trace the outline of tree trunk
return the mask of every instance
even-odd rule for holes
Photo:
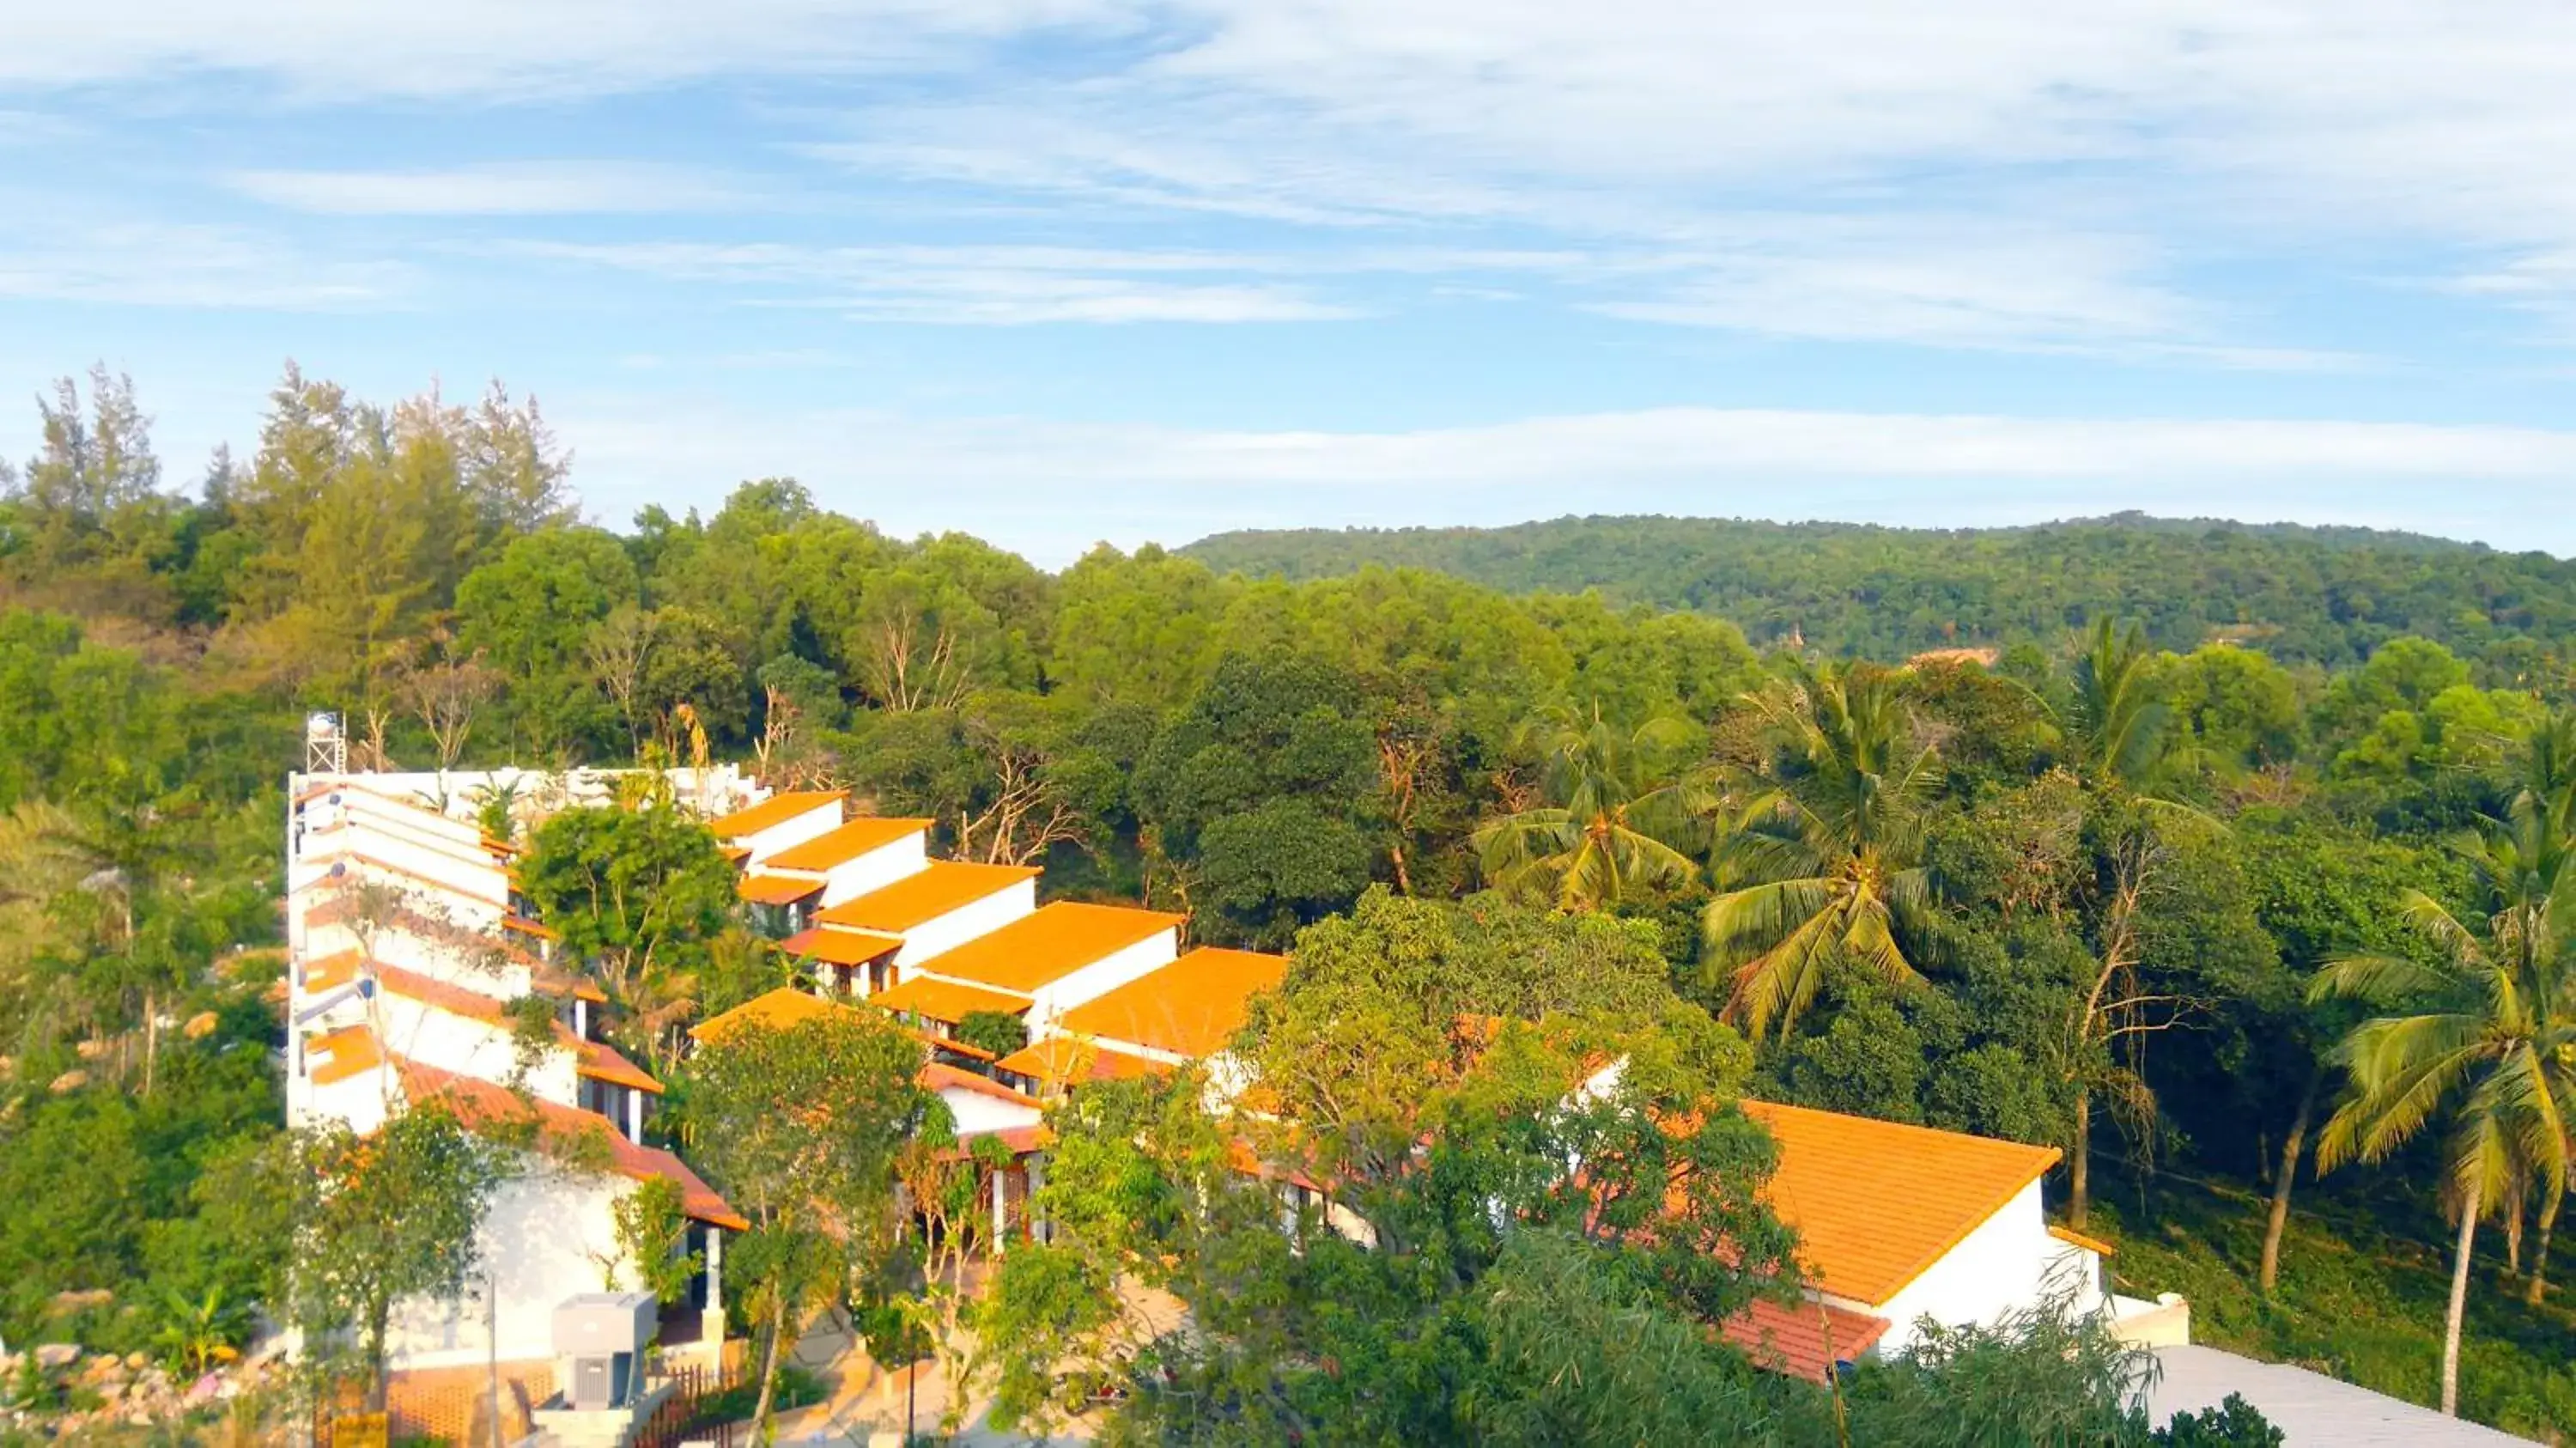
[[[2525,1302],[2532,1307],[2540,1307],[2545,1299],[2549,1249],[2560,1199],[2553,1195],[2545,1200],[2539,1216],[2538,1235],[2532,1261],[2532,1270],[2526,1284]]]
[[[1409,878],[1403,845],[1399,842],[1390,847],[1391,859],[1395,881],[1399,894],[1409,897],[1414,893]]]
[[[2280,1248],[2285,1229],[2294,1182],[2323,1073],[2313,1074],[2283,1142],[2270,1203],[2258,1274],[2259,1288],[2267,1297],[2276,1285]]]
[[[370,1310],[367,1331],[367,1360],[370,1374],[366,1410],[373,1413],[386,1411],[389,1384],[387,1367],[386,1344],[391,1303],[387,1301]]]
[[[775,1294],[762,1361],[761,1385],[756,1404],[752,1435],[753,1442],[769,1442],[769,1430],[784,1322],[786,1317],[787,1297],[782,1285],[773,1289]]]
[[[144,1027],[146,1054],[142,1093],[147,1098],[153,1094],[157,1053],[158,1015],[154,991],[147,989],[144,993]]]
[[[2465,1305],[2474,1238],[2481,1201],[2478,1187],[2472,1184],[2462,1204],[2454,1267],[2448,1302],[2441,1381],[2441,1412],[2446,1416],[2457,1417],[2459,1359],[2462,1343]]]
[[[2070,1197],[2068,1213],[2070,1226],[2079,1232],[2086,1228],[2089,1210],[2089,1144],[2090,1110],[2089,1091],[2079,1091],[2076,1098],[2075,1125],[2070,1156]]]

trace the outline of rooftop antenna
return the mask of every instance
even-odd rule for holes
[[[346,736],[340,714],[328,710],[309,713],[305,722],[306,774],[346,774]]]

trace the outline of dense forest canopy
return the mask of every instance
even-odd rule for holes
[[[2125,515],[2028,527],[1936,530],[1839,523],[1657,517],[1568,517],[1507,527],[1249,531],[1212,535],[1180,550],[1222,571],[1305,580],[1345,575],[1367,566],[1428,568],[1515,593],[1598,589],[1611,599],[1725,616],[1763,645],[1793,636],[1823,650],[1889,659],[1932,648],[2052,641],[2102,615],[2143,620],[2157,645],[2183,651],[2217,639],[2254,643],[2282,662],[2348,666],[2401,634],[2433,639],[2512,677],[2576,639],[2576,562],[2405,533]]]
[[[247,1304],[271,1299],[283,1230],[244,1188],[279,1115],[274,1008],[281,783],[303,709],[346,711],[355,767],[683,763],[738,758],[773,785],[841,784],[886,813],[932,816],[941,854],[1043,864],[1053,896],[1145,902],[1190,912],[1195,940],[1294,950],[1317,965],[1285,999],[1392,998],[1371,975],[1425,952],[1417,902],[1503,922],[1458,929],[1489,957],[1474,978],[1423,970],[1422,1024],[1455,1018],[1445,992],[1480,982],[1533,1013],[1624,1007],[1541,998],[1533,961],[1640,966],[1685,1038],[1727,1042],[1728,1089],[2063,1149],[2052,1190],[2079,1224],[2116,1237],[2121,1291],[2193,1297],[2204,1338],[2317,1364],[2420,1402],[2441,1397],[2451,1263],[2468,1264],[2460,1400],[2466,1413],[2531,1431],[2576,1429],[2571,1317],[2550,1291],[2551,1234],[2568,1161],[2518,1108],[2473,1112],[2510,1065],[2553,1092],[2576,1052],[2576,989],[2533,947],[2576,911],[2576,721],[2565,646],[2576,635],[2576,581],[2556,562],[2432,540],[2136,521],[1982,533],[1623,520],[1566,521],[1495,534],[1210,539],[1189,552],[1100,548],[1053,575],[963,533],[893,539],[785,479],[751,480],[709,516],[648,508],[621,530],[580,521],[569,457],[533,404],[497,388],[376,405],[290,368],[245,456],[180,487],[151,452],[148,415],[121,379],[98,373],[41,400],[42,446],[0,485],[0,1327],[123,1347],[247,1330]],[[659,1064],[693,1021],[781,977],[730,914],[720,870],[670,844],[670,877],[719,881],[647,949],[600,932],[625,1044]],[[2362,1060],[2345,1045],[2370,1020],[2457,1019],[2476,999],[2526,1001],[2476,1031],[2521,1053],[2498,1060]],[[1353,1341],[1416,1322],[1493,1335],[1532,1325],[1455,1294],[1405,1298]],[[1615,1317],[1562,1263],[1507,1254],[1484,1264]],[[575,820],[538,839],[530,866],[642,823]],[[1344,1015],[1263,1019],[1273,1043],[1332,1038]],[[2404,1069],[2439,1070],[2411,1120],[2382,1098]],[[1387,1211],[1447,1210],[1394,1184]],[[1993,641],[1993,659],[1917,651]]]

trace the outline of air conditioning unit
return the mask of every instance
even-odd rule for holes
[[[584,1293],[564,1300],[554,1311],[552,1328],[555,1355],[570,1362],[564,1395],[567,1406],[578,1411],[612,1410],[629,1406],[640,1392],[644,1350],[653,1333],[657,1315],[656,1299],[648,1293]]]

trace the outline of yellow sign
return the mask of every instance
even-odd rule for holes
[[[332,1448],[389,1448],[389,1414],[380,1412],[342,1415],[333,1422]]]

